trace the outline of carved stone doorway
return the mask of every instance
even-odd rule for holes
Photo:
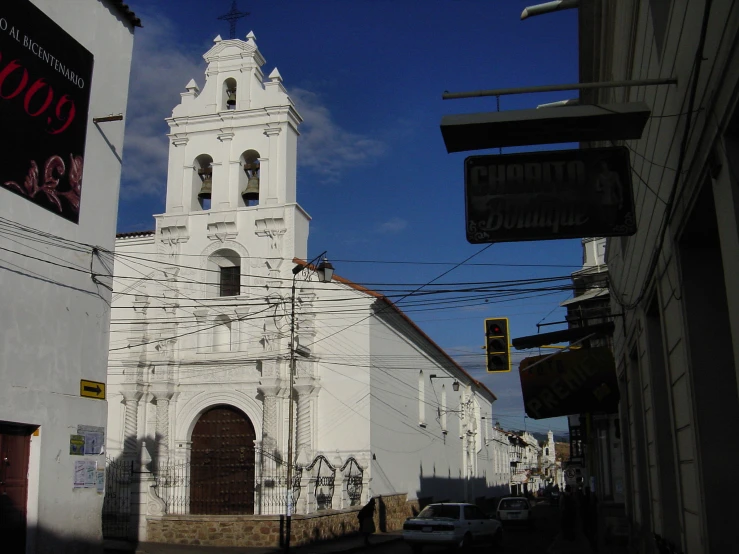
[[[190,514],[254,514],[255,455],[254,442],[256,438],[254,426],[246,415],[238,409],[228,406],[216,406],[203,413],[198,420],[192,433],[191,462]]]

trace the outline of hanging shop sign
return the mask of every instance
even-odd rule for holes
[[[466,239],[473,244],[502,242],[633,235],[636,230],[629,152],[625,147],[600,148],[534,152],[519,154],[472,156],[465,159]]]
[[[4,137],[0,167],[0,187],[17,194],[75,223],[79,221],[86,136],[94,56],[28,0],[14,0],[0,5],[0,135]]]
[[[534,419],[538,419],[584,413],[617,413],[620,398],[613,354],[607,346],[564,352],[553,356],[549,355],[530,357],[521,361],[519,368],[521,386],[527,415]]]

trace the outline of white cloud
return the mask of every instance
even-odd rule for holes
[[[380,233],[387,234],[392,234],[400,232],[406,228],[408,224],[406,220],[396,217],[381,223],[376,226],[376,231]]]
[[[137,31],[134,42],[134,50],[130,81],[126,131],[124,146],[124,160],[121,192],[124,197],[134,197],[163,194],[166,188],[168,150],[167,125],[163,119],[171,115],[173,107],[179,103],[179,93],[184,92],[186,83],[193,77],[202,88],[204,81],[204,66],[201,47],[193,48],[182,43],[170,20],[160,14],[140,13],[146,22],[146,27]]]
[[[322,102],[317,94],[300,88],[294,88],[288,91],[304,121],[300,128],[301,134],[299,142],[299,167],[306,167],[316,174],[325,182],[337,182],[345,169],[369,164],[386,152],[386,146],[382,141],[344,129],[334,121],[330,111]]]

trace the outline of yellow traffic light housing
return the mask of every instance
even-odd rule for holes
[[[490,373],[511,372],[510,342],[508,318],[487,318],[484,322],[485,326],[486,346],[486,370]]]

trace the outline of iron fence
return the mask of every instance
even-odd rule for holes
[[[245,471],[240,467],[205,464],[195,465],[191,462],[165,463],[153,467],[157,495],[165,502],[165,514],[207,514],[211,515],[246,514],[285,514],[287,499],[287,464],[276,456],[257,451],[253,470]],[[364,469],[351,457],[340,468],[334,467],[324,456],[319,455],[307,466],[294,465],[292,482],[293,506],[300,506],[301,494],[308,494],[308,498],[303,500],[303,507],[309,511],[331,509],[334,503],[337,472],[343,480],[344,503],[354,506],[361,504]]]
[[[157,494],[165,503],[165,514],[199,514],[220,515],[253,514],[275,514],[284,513],[287,499],[287,465],[276,459],[256,454],[259,462],[257,471],[253,466],[245,470],[241,465],[217,464],[195,464],[188,462],[158,464],[154,470]],[[303,468],[295,465],[293,476],[293,496],[295,502],[299,501]]]
[[[102,513],[102,528],[104,539],[110,539],[125,540],[129,538],[131,513],[131,489],[133,473],[133,460],[112,460],[106,457],[106,479]]]
[[[306,467],[306,471],[313,471],[314,495],[316,503],[316,509],[321,510],[332,508],[336,469],[323,455],[318,455],[310,465]]]
[[[340,469],[340,473],[344,474],[344,479],[346,486],[346,491],[350,506],[355,506],[361,504],[362,493],[363,489],[363,478],[364,470],[359,464],[354,457],[349,457]]]

